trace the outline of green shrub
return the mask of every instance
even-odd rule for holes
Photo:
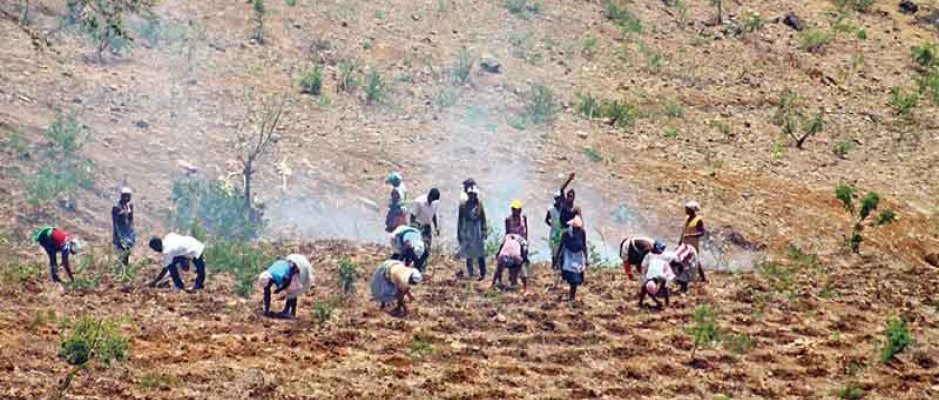
[[[82,31],[95,46],[99,61],[103,61],[105,52],[117,55],[129,47],[133,40],[124,22],[131,15],[145,15],[150,13],[151,1],[143,0],[124,0],[120,1],[108,0],[68,0],[67,5],[67,16],[64,22],[66,26],[78,24]]]
[[[797,148],[802,148],[806,140],[822,131],[824,124],[823,115],[820,111],[809,117],[809,112],[804,108],[802,98],[793,92],[788,90],[784,90],[780,97],[780,102],[773,116],[772,122],[781,127],[782,132],[792,138],[795,143]]]
[[[357,73],[358,68],[354,62],[343,62],[339,64],[339,83],[336,90],[343,92],[351,93],[355,91],[359,85],[359,79]]]
[[[80,276],[71,281],[66,283],[64,287],[70,291],[87,292],[96,290],[100,285],[101,280],[100,276]]]
[[[889,224],[896,221],[896,213],[892,210],[883,210],[879,215],[876,222],[877,225],[884,225]]]
[[[834,395],[838,398],[844,400],[860,400],[864,397],[865,393],[864,389],[860,387],[857,383],[852,382],[845,385],[839,389],[835,391]]]
[[[693,347],[691,357],[693,360],[697,350],[700,348],[713,346],[720,338],[719,332],[716,323],[715,316],[708,304],[699,305],[694,311],[693,316],[693,323],[689,330],[693,340]]]
[[[365,87],[366,101],[368,105],[383,103],[386,99],[388,87],[384,77],[378,72],[373,70],[368,76]]]
[[[896,115],[907,117],[910,116],[918,104],[919,98],[919,93],[913,93],[905,94],[900,87],[891,87],[889,94],[888,103],[893,109]]]
[[[325,300],[327,301],[318,301],[314,303],[313,308],[313,315],[315,320],[320,324],[324,324],[331,320],[335,312],[336,306],[333,301]]]
[[[738,335],[732,334],[730,335],[726,335],[722,340],[725,345],[727,345],[731,352],[738,354],[742,354],[746,353],[756,345],[755,339],[748,335]]]
[[[642,30],[641,20],[627,8],[627,1],[623,0],[606,0],[606,10],[605,14],[608,19],[621,27],[625,32],[634,33],[640,33]]]
[[[264,19],[266,12],[266,8],[264,0],[251,0],[252,8],[254,12],[255,31],[252,37],[258,44],[265,44],[264,23]]]
[[[25,196],[27,203],[35,206],[49,203],[64,196],[71,197],[81,188],[89,188],[93,187],[94,165],[88,160],[73,160],[61,160],[58,165],[43,165],[36,174],[25,178]]]
[[[296,5],[297,1],[298,0],[285,0],[285,2],[288,6],[293,7]]]
[[[84,316],[75,320],[65,321],[59,344],[59,356],[73,367],[60,382],[52,398],[62,398],[70,386],[72,381],[77,374],[89,366],[93,361],[109,368],[115,362],[122,362],[126,360],[129,347],[129,340],[120,334],[118,323],[112,320],[100,319]]]
[[[13,261],[7,260],[4,264],[0,265],[0,283],[7,284],[18,284],[23,285],[39,279],[43,274],[45,270],[45,266],[37,263],[21,262],[18,260]]]
[[[590,161],[595,162],[602,162],[603,160],[603,156],[596,149],[588,147],[583,149],[582,152]]]
[[[338,270],[339,276],[339,282],[340,290],[344,298],[347,298],[355,294],[355,287],[356,281],[360,275],[357,265],[347,258],[344,258],[339,261],[339,266]]]
[[[76,113],[72,112],[69,113],[57,112],[54,121],[48,128],[43,131],[43,137],[49,141],[48,153],[51,157],[62,158],[78,157],[78,153],[91,138],[90,134],[77,119]]]
[[[13,155],[20,160],[24,160],[30,158],[30,144],[21,132],[17,130],[6,131],[2,145],[2,149],[7,152]]]
[[[413,360],[417,361],[421,361],[426,359],[433,355],[435,350],[432,344],[428,342],[418,339],[414,339],[410,348],[407,353]]]
[[[670,102],[666,104],[664,111],[665,115],[671,118],[680,118],[684,116],[684,108],[680,103]]]
[[[436,106],[441,110],[448,108],[456,104],[458,97],[459,92],[455,88],[451,87],[444,87],[437,95],[435,101]]]
[[[886,332],[885,330],[886,341],[881,353],[881,360],[884,364],[890,362],[893,358],[912,344],[913,340],[911,335],[907,327],[907,323],[903,319],[897,318],[889,318],[887,322]]]
[[[604,100],[601,106],[602,116],[609,119],[612,125],[622,128],[626,128],[632,126],[638,118],[639,114],[638,110],[635,106],[615,100],[610,101]]]
[[[822,53],[825,49],[834,39],[834,35],[833,33],[816,28],[811,28],[800,33],[798,37],[800,49],[812,53]]]
[[[911,49],[911,56],[914,62],[918,65],[925,68],[931,68],[937,65],[937,46],[933,43],[925,43],[918,46],[913,46]]]
[[[315,65],[300,76],[299,83],[301,89],[301,93],[308,94],[315,96],[319,96],[321,94],[322,86],[322,69],[320,65]]]
[[[590,56],[594,54],[598,47],[598,41],[596,37],[592,35],[588,35],[588,36],[584,38],[582,46],[582,52],[586,55]]]
[[[845,158],[850,151],[855,147],[854,143],[850,141],[841,141],[834,146],[833,153],[840,158]]]
[[[458,54],[452,70],[451,77],[454,83],[461,84],[466,83],[469,79],[471,75],[472,69],[476,62],[477,58],[474,54],[469,51],[466,47],[462,47]]]
[[[542,9],[542,6],[540,2],[536,2],[525,0],[506,0],[505,5],[506,9],[511,13],[520,17],[527,19],[534,15],[541,13]]]
[[[226,238],[231,241],[239,242],[258,237],[266,225],[260,210],[264,205],[256,204],[252,207],[246,207],[244,196],[240,191],[231,190],[224,181],[199,178],[187,178],[174,181],[171,196],[172,207],[169,224],[177,230],[188,231],[197,225],[200,230],[214,236]]]
[[[845,184],[839,184],[835,190],[836,198],[841,201],[845,210],[851,213],[855,212],[854,209],[853,199],[856,193],[856,190],[853,186]]]
[[[586,94],[578,94],[580,102],[578,103],[577,110],[580,115],[586,118],[591,119],[597,117],[601,115],[601,110],[599,101],[588,93]]]
[[[557,108],[558,108],[553,92],[547,86],[538,84],[534,86],[528,94],[525,109],[528,119],[535,124],[547,124],[553,122]]]
[[[864,228],[864,222],[878,207],[880,200],[879,194],[875,192],[869,192],[861,201],[860,208],[847,242],[854,253],[859,253],[860,246],[863,241],[861,233]],[[856,189],[850,185],[840,184],[835,189],[836,198],[842,202],[844,209],[854,216],[855,205],[853,199],[856,194]]]
[[[863,28],[859,28],[856,33],[856,38],[859,40],[866,40],[867,38],[867,34],[865,29]]]
[[[644,56],[646,63],[646,67],[652,71],[656,71],[662,68],[664,64],[663,58],[660,53],[657,52],[643,43],[640,43],[639,46],[640,53]]]
[[[762,29],[765,25],[765,21],[763,17],[759,13],[751,11],[748,15],[747,20],[745,27],[748,32],[754,32]]]

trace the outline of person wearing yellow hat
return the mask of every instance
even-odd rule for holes
[[[522,211],[522,202],[519,200],[515,200],[511,202],[511,213],[505,220],[505,234],[516,234],[528,240],[528,229],[527,216]]]

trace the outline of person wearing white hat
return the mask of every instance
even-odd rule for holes
[[[136,242],[136,232],[134,226],[134,208],[131,202],[132,190],[125,186],[120,189],[120,197],[117,203],[113,206],[111,211],[112,225],[112,243],[119,255],[122,262],[125,266],[129,264],[129,256]]]
[[[705,228],[703,220],[700,215],[700,206],[698,202],[694,201],[691,201],[685,204],[685,210],[687,217],[683,226],[682,235],[679,244],[688,244],[695,248],[695,249],[700,254],[700,241],[705,233]]]
[[[275,261],[268,269],[261,273],[258,279],[258,283],[264,289],[263,306],[264,316],[275,318],[292,319],[296,318],[297,311],[298,297],[308,291],[312,284],[313,274],[312,267],[307,258],[299,254],[289,254],[286,258]],[[286,291],[285,302],[285,308],[279,313],[270,312],[271,290],[275,286],[274,295]]]

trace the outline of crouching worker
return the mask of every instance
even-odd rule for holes
[[[312,282],[312,267],[306,257],[298,254],[292,254],[283,259],[277,260],[265,271],[260,274],[258,281],[264,291],[263,304],[264,316],[273,318],[290,319],[296,318],[298,297],[309,290]],[[276,286],[274,292],[276,294],[286,291],[285,307],[281,313],[271,313],[270,308],[272,286]]]
[[[689,284],[694,280],[696,275],[702,282],[706,282],[706,278],[696,250],[691,244],[681,244],[674,252],[674,256],[673,265],[675,265],[676,282],[679,286],[682,293],[687,293]]]
[[[630,281],[634,279],[633,268],[638,269],[645,257],[654,247],[654,242],[651,238],[639,236],[633,236],[622,241],[620,245],[620,256],[623,263],[624,271]]]
[[[149,248],[163,255],[163,268],[155,279],[150,283],[150,287],[156,287],[165,277],[168,272],[175,287],[180,290],[184,290],[184,286],[179,274],[179,268],[188,272],[190,261],[195,267],[196,278],[194,283],[193,290],[204,290],[205,272],[205,265],[203,257],[205,246],[193,237],[169,233],[164,238],[152,237],[149,242]]]
[[[505,237],[497,253],[497,268],[494,275],[492,286],[501,285],[503,271],[507,269],[509,273],[509,281],[512,289],[517,288],[517,283],[520,276],[522,283],[523,291],[527,290],[527,284],[530,273],[528,269],[529,262],[527,258],[528,254],[528,244],[524,237],[516,234],[508,234]]]
[[[397,306],[391,313],[398,315],[405,315],[408,311],[405,302],[405,298],[414,301],[414,297],[411,293],[411,286],[416,285],[421,283],[423,278],[421,274],[417,269],[406,266],[403,262],[396,260],[389,260],[382,263],[375,272],[371,284],[371,291],[374,300],[380,303],[382,309],[384,311],[386,304],[396,300]]]
[[[49,261],[51,279],[55,283],[61,283],[58,273],[57,254],[61,254],[62,265],[70,281],[74,280],[69,261],[69,256],[79,253],[82,248],[82,244],[78,239],[73,237],[65,231],[48,226],[37,229],[32,236],[33,241],[38,243],[45,251],[48,257]]]
[[[675,259],[673,255],[664,253],[665,244],[659,241],[656,241],[652,250],[643,260],[641,267],[642,276],[638,300],[640,309],[644,306],[644,300],[647,294],[649,295],[655,304],[656,308],[662,308],[662,303],[658,300],[663,297],[665,307],[669,307],[669,292],[667,287],[667,283],[675,278],[675,276],[670,265]]]
[[[407,266],[413,266],[423,273],[426,260],[426,253],[421,231],[416,228],[408,226],[400,226],[392,232],[391,239],[391,243],[394,253],[390,259],[404,262]]]

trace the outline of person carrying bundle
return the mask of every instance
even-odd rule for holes
[[[188,272],[190,261],[195,267],[196,278],[192,290],[204,290],[205,272],[205,265],[203,256],[205,245],[193,237],[169,233],[164,238],[152,237],[149,242],[149,248],[163,255],[163,268],[155,279],[150,283],[149,287],[156,287],[165,277],[168,272],[177,290],[184,290],[184,286],[179,274],[179,268]]]
[[[510,233],[505,236],[501,245],[497,253],[497,268],[494,274],[492,285],[494,287],[501,285],[503,271],[507,269],[509,273],[509,279],[511,288],[515,289],[520,276],[523,287],[523,291],[527,290],[527,285],[530,274],[527,265],[531,265],[527,259],[528,251],[528,245],[527,240],[523,237],[514,233]]]
[[[638,270],[645,256],[653,249],[655,240],[642,236],[634,236],[623,240],[620,245],[620,256],[623,263],[624,271],[630,281],[634,278],[632,269],[635,268]]]
[[[391,245],[394,252],[391,259],[402,261],[409,266],[413,266],[423,273],[426,258],[425,247],[421,233],[418,229],[408,226],[400,226],[391,233]]]
[[[371,283],[371,291],[373,299],[380,303],[380,307],[383,311],[387,304],[396,300],[397,306],[391,313],[401,315],[407,314],[406,299],[413,301],[416,300],[411,292],[411,287],[421,283],[423,279],[422,275],[417,269],[409,267],[399,260],[388,260],[379,265],[374,274]]]
[[[82,250],[83,246],[80,240],[63,230],[49,226],[45,226],[36,230],[31,239],[43,248],[47,255],[49,260],[50,274],[51,278],[54,283],[61,283],[58,273],[57,255],[61,254],[62,265],[70,281],[74,281],[73,275],[70,267],[69,256],[77,254]]]
[[[306,257],[298,254],[290,254],[284,259],[278,259],[266,270],[259,275],[258,282],[264,291],[263,304],[263,316],[274,318],[291,319],[296,318],[297,312],[298,297],[308,291],[311,286],[313,277],[312,266]],[[270,312],[271,292],[272,286],[276,290],[272,293],[277,294],[286,291],[284,311],[277,313]]]

